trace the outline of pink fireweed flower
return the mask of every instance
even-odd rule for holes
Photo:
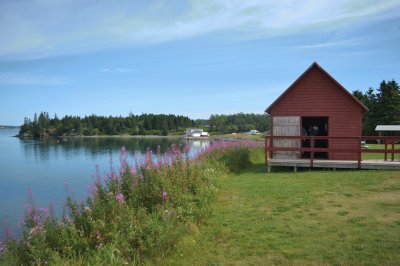
[[[48,218],[48,209],[43,207],[42,207],[39,209],[42,219],[45,220]]]
[[[129,166],[129,171],[131,176],[134,176],[136,172],[134,168],[131,166]]]
[[[153,164],[153,159],[152,150],[149,148],[147,148],[146,154],[145,156],[144,165],[146,169],[146,170],[150,170]]]
[[[116,199],[119,204],[122,204],[124,201],[124,197],[122,193],[118,193],[116,196]]]
[[[156,168],[159,169],[161,168],[163,164],[162,159],[159,158],[156,165]]]
[[[161,149],[159,144],[157,147],[157,157],[160,157],[161,155]]]
[[[26,216],[30,216],[31,212],[32,214],[32,209],[30,205],[27,203],[24,205],[25,214]]]
[[[121,176],[125,174],[125,170],[122,168],[117,169],[119,170],[119,173]],[[115,180],[117,179],[112,179]]]
[[[128,154],[125,148],[125,146],[122,146],[120,152],[119,157],[121,166],[124,168],[126,167],[128,163],[127,162]]]
[[[168,195],[166,191],[163,191],[162,193],[162,197],[163,201],[166,201],[168,197]]]
[[[147,165],[146,165],[145,169],[148,171],[152,170],[151,169],[151,165],[149,164]]]
[[[117,176],[114,171],[113,173],[112,171],[111,175],[111,179],[114,181],[118,180],[117,179]]]
[[[95,165],[96,173],[96,177],[99,178],[100,177],[100,173],[99,166],[98,164]]]
[[[95,197],[98,195],[98,188],[97,184],[93,184],[92,187],[92,196]]]
[[[35,225],[35,226],[39,226],[40,224],[40,219],[39,215],[35,214],[33,216],[33,221]]]

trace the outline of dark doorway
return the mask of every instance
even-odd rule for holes
[[[302,136],[328,136],[328,117],[302,117]],[[328,148],[328,140],[315,140],[314,145],[315,148]],[[319,159],[328,159],[328,152],[314,152],[314,158]],[[310,140],[302,140],[302,147],[310,147]],[[302,158],[310,158],[310,152],[305,152],[302,154]]]

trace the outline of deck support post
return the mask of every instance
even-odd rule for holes
[[[392,144],[391,153],[391,161],[393,162],[394,161],[395,153],[394,154],[395,148],[395,143],[393,140]]]
[[[269,139],[267,135],[265,138],[265,164],[268,165],[268,161],[269,153],[268,149],[269,145]]]
[[[385,147],[384,160],[387,161],[387,142],[385,139]]]
[[[310,167],[313,168],[314,160],[314,139],[311,135],[310,144],[311,144],[310,147],[311,145],[310,156]]]
[[[271,171],[271,166],[269,164],[267,167],[267,172],[270,173]]]
[[[358,153],[358,169],[361,169],[361,161],[362,157],[361,152],[361,137],[359,137],[358,140],[358,146],[359,144]]]
[[[297,172],[297,166],[294,166],[294,172]]]

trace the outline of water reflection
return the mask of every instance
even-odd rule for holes
[[[103,138],[99,137],[97,138],[83,138],[57,139],[35,140],[21,140],[20,144],[25,156],[26,160],[32,160],[36,163],[51,160],[72,160],[79,156],[89,157],[94,160],[100,157],[108,156],[109,157],[117,154],[123,145],[131,156],[142,156],[148,147],[155,153],[157,152],[157,147],[160,146],[161,153],[166,152],[169,147],[173,144],[185,146],[189,145],[194,151],[209,144],[209,140],[199,140],[187,142],[180,139],[160,138]]]

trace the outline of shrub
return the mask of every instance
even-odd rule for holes
[[[168,253],[192,224],[203,224],[212,211],[210,205],[215,195],[218,178],[232,171],[237,171],[251,163],[253,155],[262,152],[261,144],[253,142],[232,142],[220,141],[202,150],[191,160],[182,149],[174,145],[163,156],[158,152],[155,157],[148,148],[144,162],[134,165],[129,164],[127,152],[123,146],[119,156],[121,167],[116,169],[112,168],[110,172],[103,178],[97,174],[97,179],[91,188],[91,196],[84,202],[77,202],[68,197],[65,212],[61,218],[55,218],[53,209],[35,208],[32,199],[26,207],[23,233],[20,239],[6,239],[0,246],[0,264],[79,264],[139,264],[156,256],[161,257]]]

